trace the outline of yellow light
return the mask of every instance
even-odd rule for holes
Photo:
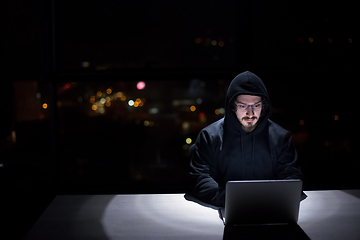
[[[101,97],[102,96],[102,92],[100,91],[98,91],[97,94],[98,97]]]
[[[196,107],[194,105],[190,107],[190,111],[194,112],[196,109]]]
[[[112,93],[112,89],[110,88],[109,87],[106,91],[107,94],[111,94]]]
[[[187,138],[186,141],[187,144],[191,144],[192,143],[192,139],[191,138]]]
[[[11,139],[12,143],[16,143],[16,133],[17,132],[13,131],[11,133]]]
[[[218,109],[216,109],[215,112],[216,115],[219,115],[220,114],[220,110]]]
[[[47,103],[43,103],[42,107],[44,108],[42,109],[47,109],[48,107]]]
[[[111,101],[110,103],[109,101],[104,104],[108,107],[112,106],[111,105]]]
[[[147,120],[144,121],[144,126],[149,126],[150,124],[151,123]]]
[[[100,111],[98,112],[102,114],[105,113],[105,109],[102,107],[101,109],[100,107],[98,111]]]
[[[216,46],[217,45],[217,41],[216,40],[212,40],[211,43],[211,45]]]
[[[92,110],[96,111],[97,110],[97,106],[96,105],[92,105]]]
[[[335,121],[338,121],[339,120],[339,116],[337,115],[335,115],[334,118]]]
[[[90,103],[94,103],[95,101],[95,96],[91,96],[90,99]]]
[[[139,106],[139,102],[134,102],[133,105],[134,107],[138,107]]]

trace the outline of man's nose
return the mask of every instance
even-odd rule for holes
[[[253,116],[254,114],[253,107],[252,106],[248,106],[248,108],[246,110],[246,115]]]

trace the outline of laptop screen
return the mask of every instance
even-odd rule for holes
[[[237,224],[241,225],[254,224],[279,224],[296,223],[298,219],[299,206],[301,198],[302,186],[302,181],[297,179],[290,180],[258,180],[236,181],[229,181],[226,186],[225,213],[225,224]]]

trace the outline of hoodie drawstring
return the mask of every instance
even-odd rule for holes
[[[251,173],[251,178],[253,178],[253,171],[254,161],[255,149],[254,145],[255,147],[255,134],[253,134],[253,138],[252,151],[252,158]]]
[[[241,133],[241,147],[242,163],[243,167],[242,165],[243,174],[242,172],[243,177],[241,178],[245,179],[245,166],[244,155],[243,140],[243,133]]]

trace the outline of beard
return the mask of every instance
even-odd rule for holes
[[[241,123],[242,124],[242,128],[245,132],[249,133],[253,131],[256,128],[258,121],[254,122],[256,123],[250,122],[245,122],[245,124]],[[251,119],[256,120],[257,118],[258,117],[254,117],[248,118],[250,117],[246,117],[242,118],[243,121]]]

